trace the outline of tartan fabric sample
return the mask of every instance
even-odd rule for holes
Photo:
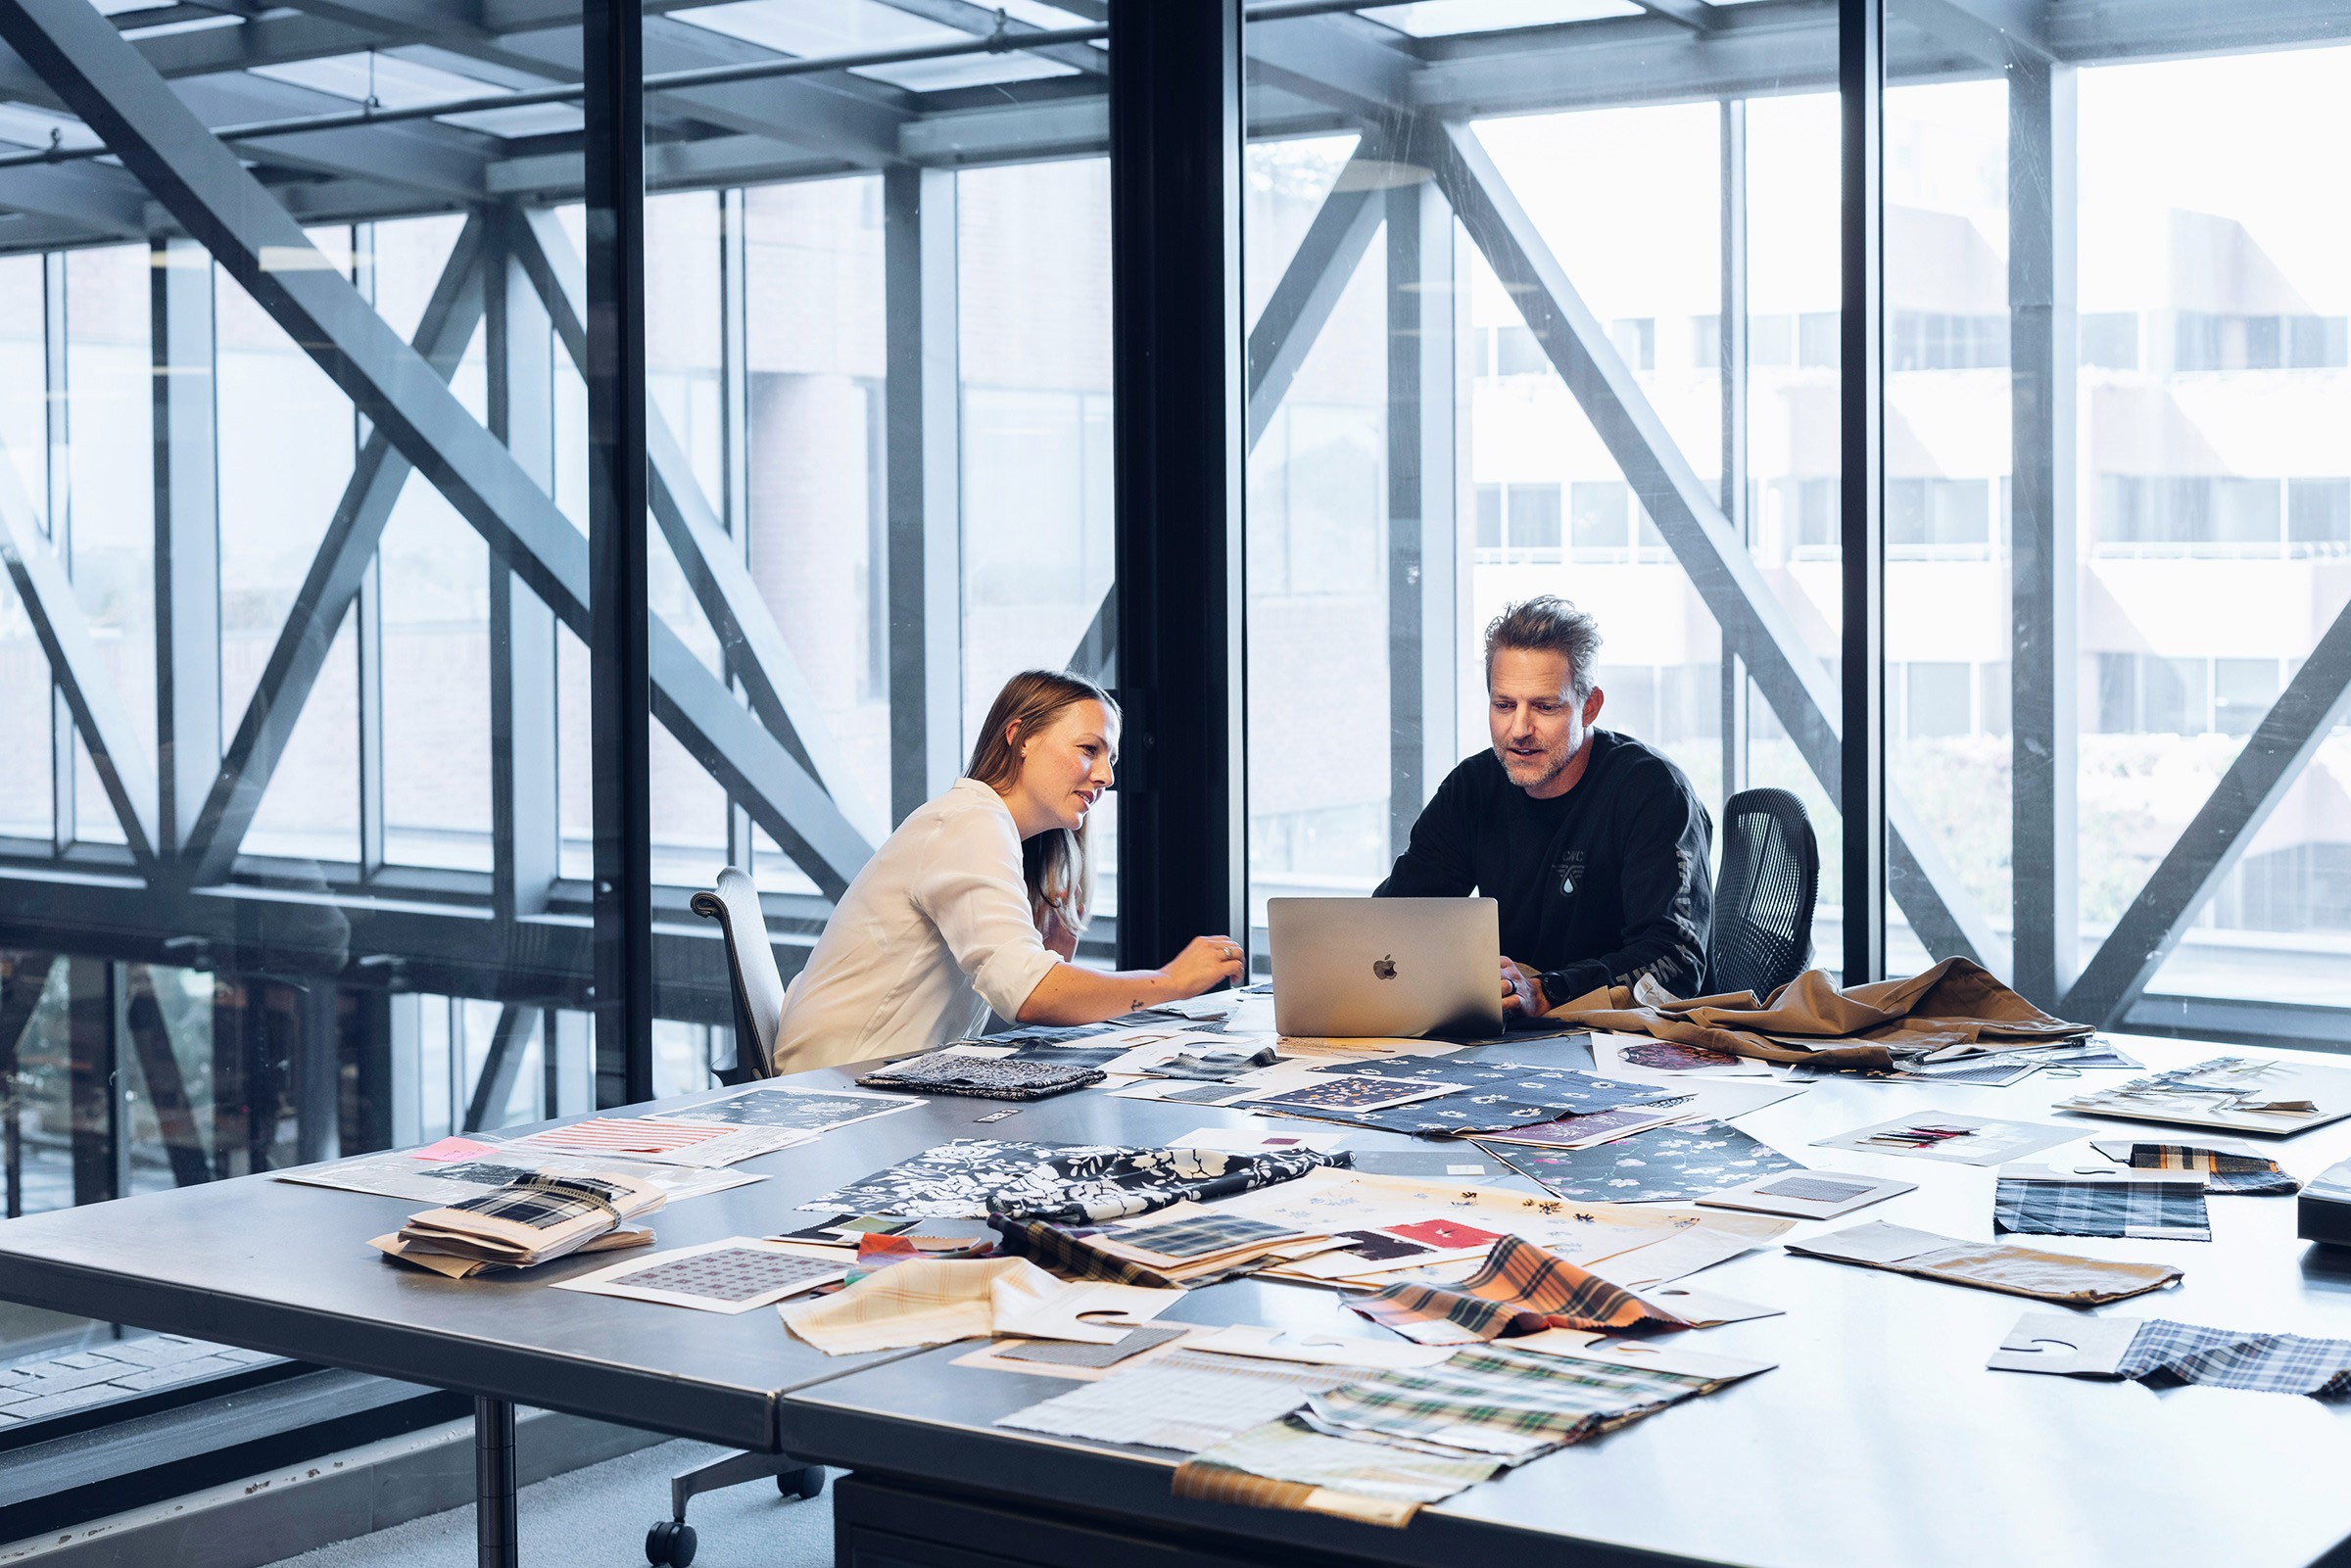
[[[2184,1240],[2209,1240],[2209,1220],[2202,1190],[2181,1183],[2082,1182],[2028,1180],[2002,1176],[1996,1183],[1994,1216],[1996,1230],[2016,1233]]]
[[[1176,1280],[1137,1261],[1105,1254],[1091,1245],[1093,1239],[1106,1233],[1098,1227],[1069,1227],[1042,1220],[1019,1220],[998,1216],[990,1221],[1000,1231],[1002,1252],[1026,1257],[1065,1278],[1104,1280],[1161,1289],[1192,1289],[1240,1277],[1269,1265],[1274,1260],[1270,1257],[1252,1258],[1224,1268]]]
[[[561,1176],[534,1173],[496,1191],[446,1207],[459,1212],[542,1230],[601,1213],[616,1223],[623,1215],[616,1205],[630,1193],[627,1187],[589,1176]]]
[[[2274,1161],[2266,1158],[2177,1144],[2137,1143],[2132,1146],[2130,1164],[2133,1168],[2174,1171],[2199,1171],[2205,1174],[2207,1191],[2234,1195],[2290,1195],[2300,1191],[2300,1183]]]
[[[2161,1319],[2142,1322],[2118,1369],[2123,1377],[2163,1382],[2196,1383],[2225,1388],[2332,1398],[2351,1392],[2351,1341],[2310,1338],[2305,1336],[2241,1333]]]
[[[1445,1455],[1320,1432],[1292,1415],[1248,1429],[1194,1455],[1176,1471],[1172,1487],[1176,1496],[1247,1506],[1331,1513],[1392,1527],[1407,1525],[1418,1504],[1438,1501],[1493,1475],[1503,1462],[1489,1455]]]
[[[1676,1328],[1689,1326],[1623,1290],[1516,1236],[1506,1236],[1491,1249],[1484,1263],[1470,1278],[1452,1286],[1408,1281],[1346,1299],[1353,1310],[1422,1344],[1464,1343],[1538,1332],[1550,1327],[1588,1329]]]
[[[1109,1231],[1110,1238],[1126,1246],[1173,1259],[1185,1259],[1219,1252],[1247,1242],[1269,1240],[1293,1233],[1285,1227],[1243,1215],[1212,1212],[1173,1221],[1149,1225],[1120,1225]]]
[[[1456,1449],[1509,1456],[1514,1462],[1589,1436],[1619,1419],[1647,1413],[1707,1389],[1704,1378],[1482,1345],[1463,1351],[1436,1367],[1376,1372],[1309,1399],[1309,1406],[1321,1423],[1383,1437],[1431,1442]]]

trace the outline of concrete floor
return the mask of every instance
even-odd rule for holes
[[[523,1563],[531,1568],[645,1568],[645,1535],[655,1519],[667,1517],[669,1477],[727,1451],[705,1445],[675,1441],[525,1487],[517,1499]],[[786,1501],[769,1481],[695,1497],[687,1515],[700,1539],[694,1568],[832,1568],[834,1544],[829,1494],[811,1501]],[[465,1506],[282,1560],[280,1568],[475,1568],[474,1511]]]

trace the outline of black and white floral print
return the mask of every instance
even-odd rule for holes
[[[1465,1084],[1455,1093],[1381,1110],[1311,1112],[1318,1117],[1405,1133],[1455,1135],[1501,1130],[1552,1120],[1559,1117],[1662,1103],[1688,1094],[1686,1089],[1603,1077],[1583,1071],[1498,1064],[1411,1072],[1399,1069],[1403,1064],[1385,1063],[1346,1069],[1355,1075],[1409,1080],[1417,1076]]]
[[[1588,1149],[1568,1150],[1489,1144],[1479,1146],[1563,1199],[1619,1203],[1675,1202],[1706,1196],[1762,1175],[1804,1166],[1742,1131],[1717,1121],[1696,1121],[1665,1126]]]
[[[990,1214],[1080,1225],[1147,1213],[1185,1200],[1206,1202],[1295,1178],[1319,1165],[1346,1165],[1349,1157],[1302,1150],[1251,1155],[1199,1150],[1053,1145],[976,1139],[942,1145],[798,1207],[804,1211],[900,1215],[921,1218],[984,1218]]]

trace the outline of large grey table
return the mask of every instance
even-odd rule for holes
[[[1788,1255],[1775,1246],[1701,1275],[1706,1288],[1786,1308],[1786,1314],[1683,1335],[1692,1348],[1777,1361],[1777,1369],[1469,1489],[1399,1530],[1176,1498],[1168,1484],[1178,1455],[1031,1435],[991,1425],[997,1417],[1075,1386],[1062,1379],[953,1365],[961,1348],[922,1353],[796,1391],[783,1401],[781,1438],[793,1451],[853,1469],[834,1501],[840,1568],[998,1568],[1006,1563],[1154,1568],[1336,1561],[1414,1565],[1703,1563],[1784,1568],[1971,1565],[2144,1568],[2292,1568],[2351,1561],[2351,1420],[2342,1407],[2303,1398],[2194,1387],[2169,1389],[1986,1370],[1986,1359],[2024,1311],[2065,1311],[2041,1303]],[[1920,1190],[1835,1221],[1800,1224],[1790,1240],[1878,1218],[1966,1239],[1991,1237],[1992,1170],[1929,1160],[1810,1148],[1810,1141],[1929,1108],[2080,1125],[2082,1136],[2163,1138],[2160,1127],[2050,1114],[2052,1100],[2135,1074],[2106,1069],[1993,1088],[1832,1078],[1736,1124],[1811,1165],[1900,1177]],[[2211,1243],[2015,1237],[2047,1250],[2179,1264],[2183,1285],[2102,1308],[2102,1315],[2169,1316],[2231,1327],[2351,1338],[2351,1253],[2297,1242],[2292,1198],[2213,1197]],[[1194,1292],[1169,1318],[1262,1321],[1375,1332],[1321,1291],[1264,1285]],[[2305,1178],[2351,1153],[2351,1121],[2263,1144]],[[2151,1067],[2182,1066],[2245,1048],[2113,1036]],[[2104,1164],[2086,1145],[2066,1145],[2034,1162]],[[1184,1112],[1171,1135],[1232,1114]]]
[[[1471,1490],[1400,1531],[1190,1502],[1169,1496],[1170,1455],[1028,1439],[988,1423],[1068,1384],[951,1365],[956,1351],[827,1358],[788,1335],[765,1310],[728,1317],[541,1288],[600,1262],[573,1259],[516,1277],[453,1281],[388,1264],[365,1246],[415,1204],[251,1177],[0,1222],[0,1298],[448,1388],[476,1398],[483,1562],[512,1563],[511,1405],[533,1404],[684,1437],[840,1463],[859,1472],[836,1494],[843,1565],[993,1568],[1005,1564],[1255,1562],[1688,1561],[1757,1565],[1960,1562],[2304,1565],[2351,1536],[2351,1497],[2338,1485],[2351,1445],[2341,1414],[2313,1401],[2197,1389],[2169,1392],[1983,1371],[1981,1362],[2027,1302],[1766,1252],[1707,1272],[1707,1286],[1787,1307],[1788,1315],[1701,1332],[1693,1344],[1778,1360],[1779,1369]],[[941,1098],[744,1164],[769,1180],[678,1205],[651,1219],[664,1247],[796,1227],[808,1198],[954,1136],[1158,1144],[1203,1124],[1250,1122],[1237,1114],[1083,1094],[1033,1104],[987,1125],[994,1102]],[[2217,1199],[2211,1245],[2057,1241],[2059,1249],[2182,1262],[2185,1287],[2108,1310],[2351,1336],[2351,1266],[2294,1241],[2290,1200]],[[1804,1149],[1806,1141],[1928,1105],[2032,1118],[2053,1094],[2122,1073],[1991,1090],[1832,1080],[1739,1123],[1812,1164],[1896,1173],[1922,1190],[1863,1213],[1966,1237],[1990,1234],[1989,1170]],[[1242,1281],[1190,1294],[1171,1317],[1374,1331],[1320,1290]],[[2351,1121],[2282,1142],[2282,1159],[2304,1176],[2351,1151]],[[2153,1065],[2196,1061],[2204,1047],[2126,1041]],[[1413,1140],[1362,1132],[1352,1148],[1427,1150]],[[1526,1041],[1508,1050],[1576,1058],[1581,1046]]]

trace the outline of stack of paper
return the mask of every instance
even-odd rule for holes
[[[653,1240],[650,1231],[622,1229],[623,1222],[661,1208],[665,1196],[656,1184],[614,1175],[553,1176],[533,1173],[483,1197],[414,1214],[397,1233],[370,1242],[388,1255],[458,1279],[493,1268],[528,1266],[577,1252],[645,1245]]]

